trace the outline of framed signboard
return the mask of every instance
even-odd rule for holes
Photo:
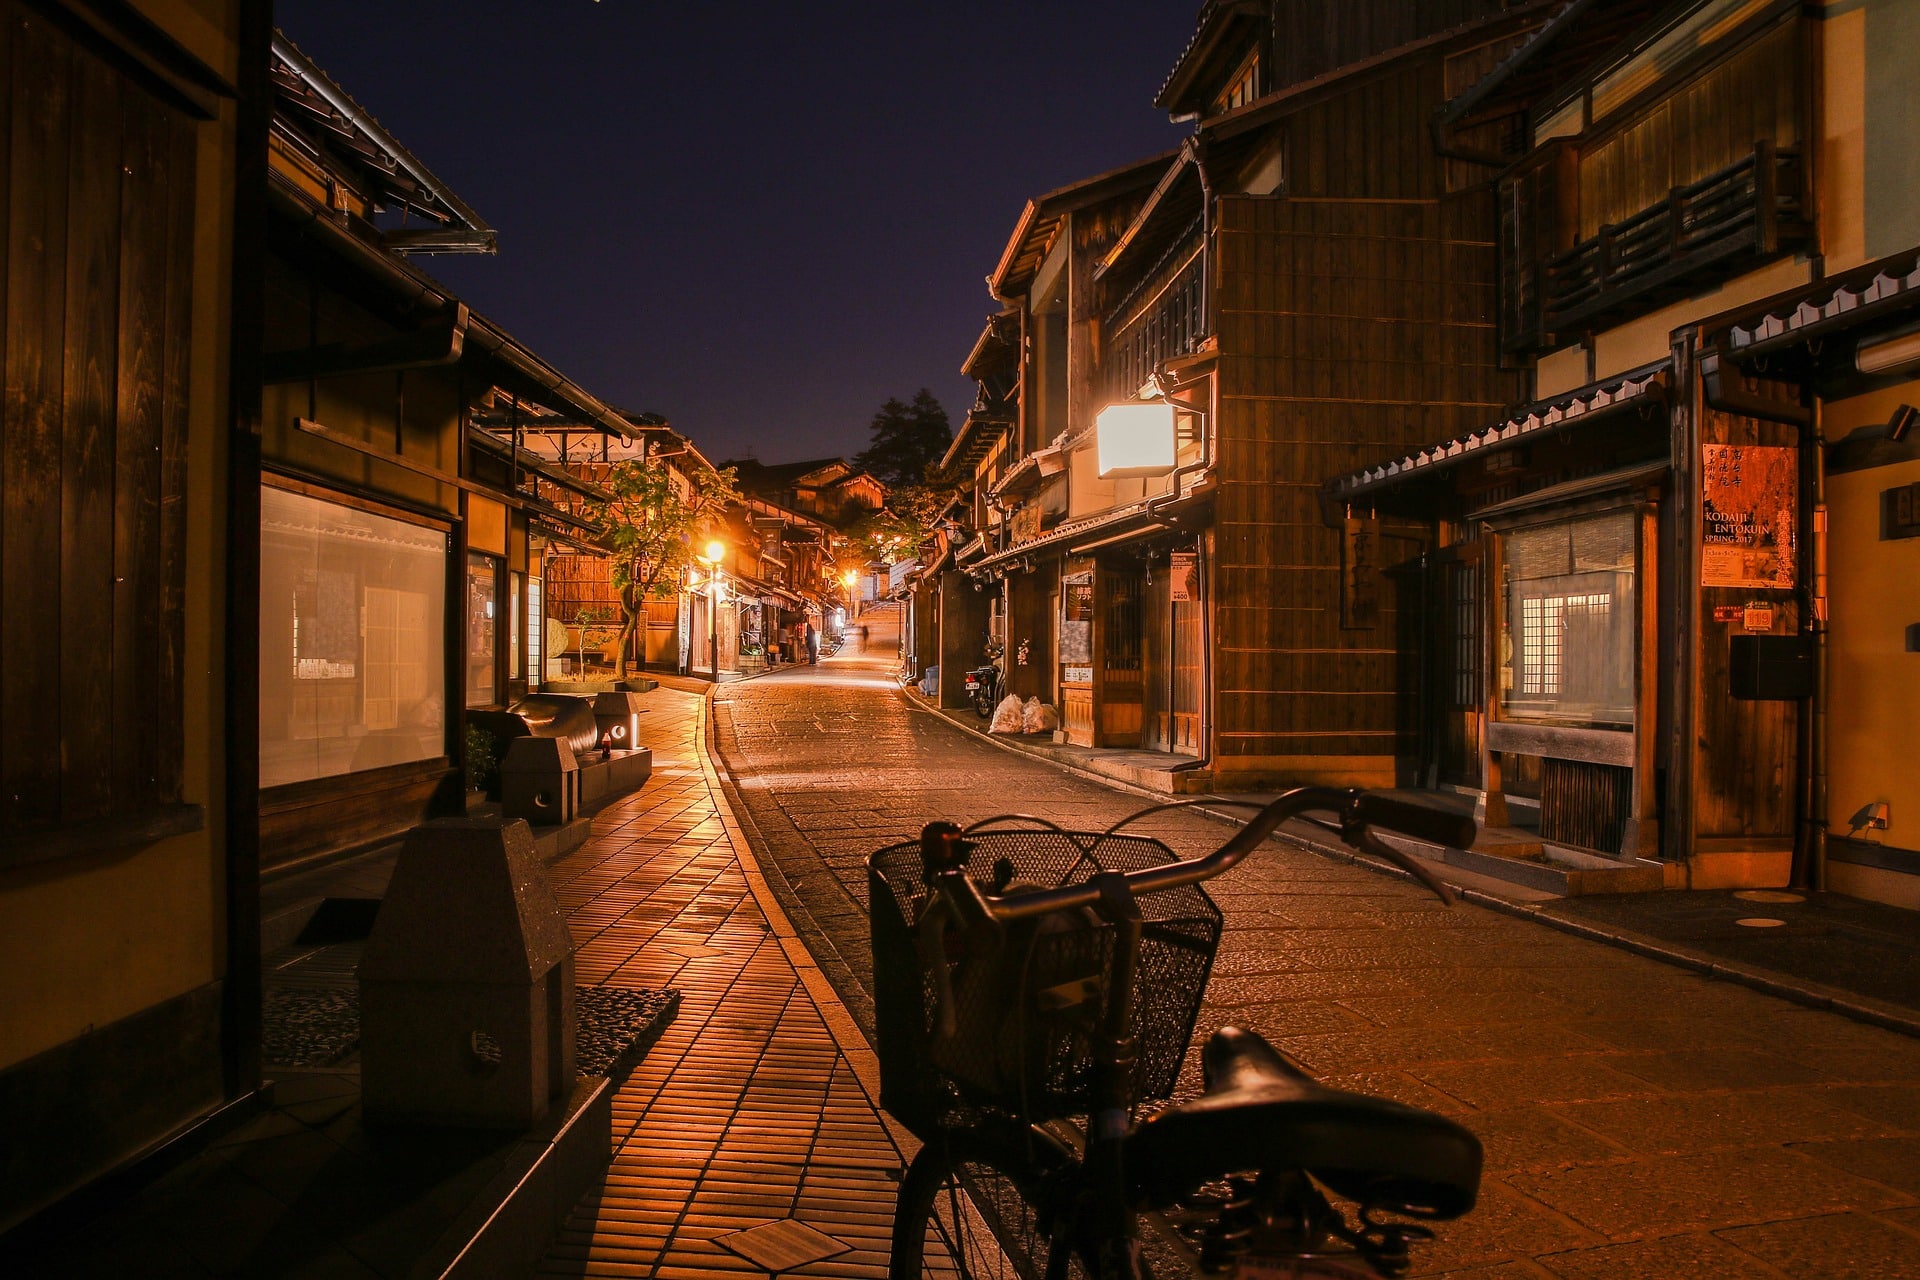
[[[1197,552],[1170,552],[1169,577],[1169,597],[1172,602],[1191,602],[1198,599],[1197,566]]]
[[[1702,586],[1789,589],[1795,585],[1795,512],[1798,499],[1796,450],[1788,447],[1708,444],[1702,445]]]

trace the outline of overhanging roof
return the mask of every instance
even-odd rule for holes
[[[1787,293],[1707,327],[1708,345],[1721,347],[1736,360],[1745,360],[1818,340],[1837,331],[1858,329],[1904,317],[1909,312],[1920,309],[1920,249],[1910,249]]]
[[[1011,428],[1011,420],[1006,417],[974,410],[969,412],[945,454],[933,468],[936,473],[957,480],[961,471],[970,474],[990,453]]]
[[[1668,0],[1570,0],[1533,35],[1483,78],[1442,107],[1437,124],[1443,129],[1523,109],[1577,79],[1580,72],[1646,23]]]
[[[462,305],[454,294],[411,263],[377,245],[368,243],[276,175],[269,175],[269,209],[274,216],[333,260],[340,262],[415,318],[451,314]],[[494,358],[500,386],[564,415],[575,415],[607,432],[631,440],[637,429],[622,415],[574,383],[487,318],[469,311],[465,340],[468,351]]]
[[[1020,310],[1011,306],[988,319],[981,334],[961,366],[962,376],[979,379],[1018,363],[1018,335]]]
[[[1170,151],[1066,185],[1028,201],[993,273],[986,280],[993,297],[1012,302],[1016,290],[1030,281],[1044,260],[1062,220],[1072,212],[1147,185],[1152,176],[1162,171],[1177,152]]]
[[[1666,403],[1670,363],[1665,360],[1526,406],[1496,424],[1420,449],[1393,461],[1366,468],[1331,480],[1326,489],[1336,501],[1346,502],[1436,474],[1468,460],[1631,409],[1649,409]]]
[[[270,77],[275,91],[274,127],[318,159],[329,158],[349,166],[369,189],[362,192],[367,198],[428,222],[428,228],[387,227],[381,233],[388,249],[398,252],[497,252],[497,233],[280,30],[272,37]]]
[[[1266,18],[1267,5],[1261,0],[1209,0],[1199,14],[1194,33],[1152,101],[1155,107],[1181,115],[1190,114],[1180,108],[1193,105],[1186,100],[1199,76],[1213,58],[1229,45],[1232,38]]]

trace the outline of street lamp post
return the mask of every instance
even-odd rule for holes
[[[725,544],[717,539],[706,544],[705,554],[697,558],[709,568],[709,627],[710,673],[712,681],[717,684],[720,678],[717,657],[717,612],[720,602],[722,572],[719,566],[726,552]]]

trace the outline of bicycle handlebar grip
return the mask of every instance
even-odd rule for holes
[[[1359,796],[1356,812],[1358,819],[1366,825],[1379,827],[1425,842],[1463,849],[1471,846],[1477,834],[1477,827],[1471,816],[1386,796],[1371,793]]]

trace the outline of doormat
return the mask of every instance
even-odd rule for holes
[[[635,1068],[673,1019],[682,998],[678,989],[575,987],[577,1065],[580,1075],[604,1075],[619,1083]],[[345,1066],[357,1058],[360,1035],[357,989],[284,987],[265,992],[263,1057],[269,1065],[300,1067]]]

